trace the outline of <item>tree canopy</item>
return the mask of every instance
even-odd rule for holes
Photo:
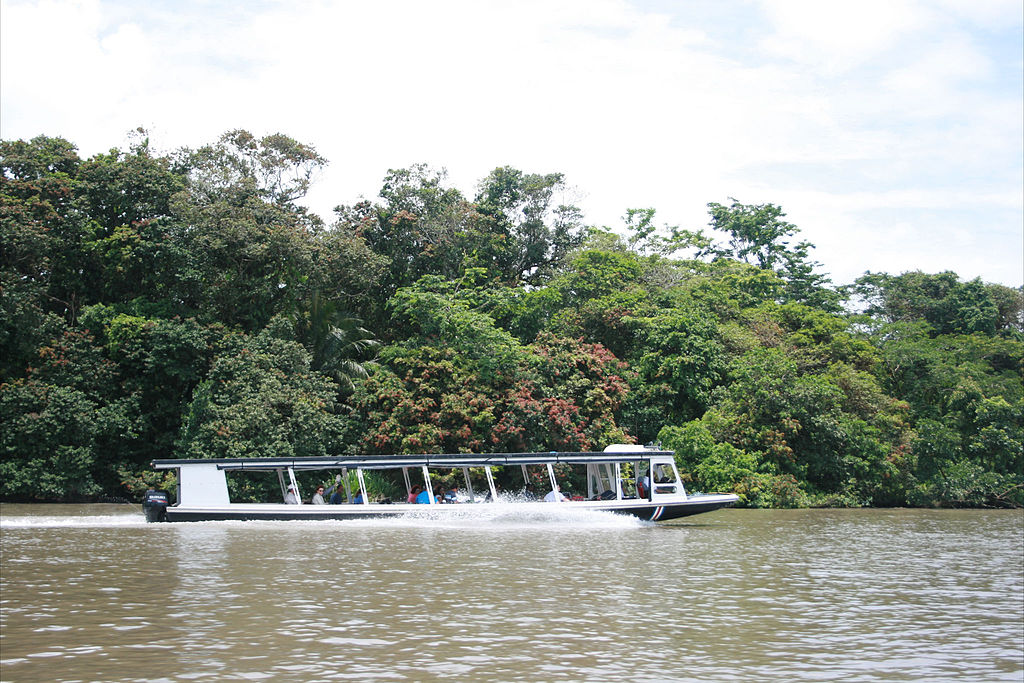
[[[563,174],[497,166],[467,195],[449,184],[445,171],[422,164],[389,170],[375,199],[339,205],[329,225],[299,204],[326,161],[313,147],[280,133],[262,137],[238,129],[201,148],[157,154],[141,130],[129,146],[82,159],[68,140],[47,136],[0,143],[0,500],[130,500],[148,486],[168,484],[147,465],[154,458],[596,449],[613,442],[651,442],[673,449],[692,490],[737,492],[747,506],[1018,506],[1024,504],[1024,290],[947,273],[866,273],[854,282],[836,287],[811,257],[813,247],[775,204],[709,203],[705,230],[659,224],[655,208],[627,208],[621,226],[592,226],[570,202]]]

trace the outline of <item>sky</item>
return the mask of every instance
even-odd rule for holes
[[[144,126],[158,152],[204,145],[239,127],[260,136],[280,132],[311,145],[328,161],[305,203],[330,223],[334,206],[376,197],[387,170],[422,163],[447,170],[449,184],[472,198],[478,182],[496,167],[510,165],[528,173],[564,173],[568,188],[558,200],[580,206],[588,224],[621,230],[626,208],[655,208],[658,224],[707,228],[709,202],[780,205],[836,285],[849,283],[865,272],[956,271],[961,277],[1021,287],[1024,279],[1024,8],[1023,0],[859,0],[855,2],[808,0],[392,0],[356,1],[79,0],[0,0],[0,139],[61,136],[76,144],[82,157],[129,145],[129,131]]]

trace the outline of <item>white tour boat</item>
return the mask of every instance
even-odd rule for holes
[[[432,514],[456,509],[454,502],[470,505],[498,501],[513,502],[518,506],[568,505],[576,509],[606,511],[630,515],[649,521],[662,521],[706,512],[733,505],[739,498],[733,494],[687,494],[677,471],[672,452],[617,443],[600,452],[562,452],[494,454],[434,454],[308,458],[170,459],[152,461],[154,469],[178,469],[178,495],[175,503],[165,491],[148,491],[142,504],[148,521],[260,520],[383,518],[420,513],[430,504]],[[247,503],[230,501],[227,474],[245,472],[274,472],[281,489],[281,502]],[[324,471],[335,477],[342,504],[304,504],[295,473],[313,470]],[[542,475],[546,494],[538,491],[535,499],[500,494],[495,483],[494,467],[519,468],[527,488]],[[401,501],[370,501],[364,473],[386,474],[389,470],[392,481],[403,481],[407,494]],[[554,466],[564,473],[567,466],[586,478],[586,493],[566,499],[561,493]],[[462,478],[460,490],[438,497],[434,493],[440,471],[451,475],[461,469]],[[410,503],[414,488],[423,490],[419,503]],[[473,489],[471,467],[481,490]]]

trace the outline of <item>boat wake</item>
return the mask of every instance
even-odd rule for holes
[[[328,525],[356,529],[379,528],[528,529],[626,529],[646,527],[652,524],[630,516],[601,511],[574,508],[570,505],[538,504],[524,504],[510,503],[427,506],[398,516],[336,520],[238,521],[215,521],[179,522],[172,525],[236,527],[244,526],[289,527],[312,525]],[[6,514],[0,517],[0,529],[38,528],[61,528],[78,529],[101,528],[167,528],[166,524],[148,524],[139,509],[113,514]]]
[[[146,522],[141,513],[136,511],[130,514],[104,515],[68,516],[42,515],[6,516],[0,519],[0,529],[37,528],[95,528],[138,527],[145,526]]]
[[[526,506],[514,503],[455,506],[444,506],[444,509],[432,508],[417,510],[395,518],[354,520],[340,523],[370,526],[432,527],[443,528],[522,528],[567,529],[596,528],[619,529],[638,528],[649,524],[634,517],[603,511],[574,509],[569,505],[542,504]]]

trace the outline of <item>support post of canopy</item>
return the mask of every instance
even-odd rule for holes
[[[347,467],[342,467],[342,480],[346,496],[346,503],[351,504],[352,502],[352,497],[350,484]]]
[[[525,465],[521,465],[521,469],[524,481],[524,486],[528,489],[530,484],[527,466]]]
[[[296,503],[300,505],[302,504],[302,500],[298,485],[295,478],[293,469],[290,466],[287,471],[289,476],[290,483],[295,493]]]
[[[364,478],[362,469],[356,468],[357,479],[359,484],[362,504],[366,505],[369,504],[367,491]]]
[[[621,468],[621,464],[617,462],[614,465],[614,477],[616,496],[617,500],[622,500],[624,496],[624,493],[622,489]]]
[[[283,501],[287,494],[286,484],[285,483],[283,474],[283,470],[279,469],[276,470],[278,478],[281,491],[281,500]]]
[[[463,467],[462,470],[464,477],[469,496],[470,502],[475,502],[475,497],[474,492],[470,478],[469,471],[469,467]]]
[[[405,485],[406,492],[407,498],[411,493],[411,483],[407,466],[402,468],[403,477]]]
[[[558,486],[555,477],[552,464],[548,462],[546,466],[548,473],[552,492],[553,491],[558,491]]]
[[[494,481],[492,472],[490,466],[485,466],[484,470],[488,484],[491,496],[492,502],[497,502],[498,499],[496,487]]]
[[[428,467],[424,464],[422,467],[422,472],[424,477],[425,485],[425,489],[428,495],[428,499],[430,504],[435,504],[436,502],[433,493],[429,473]]]

